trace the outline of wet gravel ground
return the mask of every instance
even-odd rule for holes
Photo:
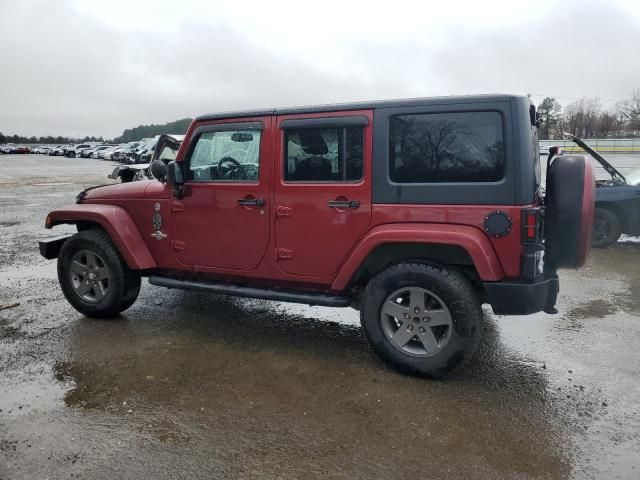
[[[557,316],[497,317],[486,310],[486,337],[476,360],[466,369],[443,382],[408,378],[384,367],[366,345],[354,310],[311,307],[167,290],[144,284],[138,301],[120,317],[110,321],[90,320],[70,308],[57,286],[55,263],[38,256],[36,239],[65,230],[44,231],[42,224],[48,210],[72,202],[79,189],[104,181],[113,166],[107,161],[0,155],[0,305],[20,304],[0,311],[0,479],[63,478],[541,478],[640,478],[640,243],[627,238],[612,249],[593,251],[586,269],[561,273],[562,289]]]

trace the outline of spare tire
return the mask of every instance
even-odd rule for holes
[[[578,268],[584,265],[590,249],[591,237],[594,216],[595,194],[595,178],[592,163],[585,156],[575,155],[562,155],[554,158],[547,170],[546,180],[545,219],[544,229],[545,235],[545,263],[554,268]]]

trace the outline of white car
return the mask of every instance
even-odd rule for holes
[[[110,160],[111,158],[111,154],[117,149],[121,147],[120,145],[116,145],[100,151],[98,153],[98,157],[101,159]]]
[[[54,146],[49,149],[48,155],[53,156],[63,156],[64,154],[64,147],[62,146]]]
[[[97,146],[89,150],[84,151],[83,154],[88,158],[99,158],[98,154],[102,151],[110,148],[114,145],[107,144],[104,144]]]
[[[88,143],[84,143],[82,144],[78,144],[73,146],[66,149],[66,153],[65,153],[67,157],[74,158],[78,155],[78,158],[83,150],[87,150],[93,147],[93,145]]]

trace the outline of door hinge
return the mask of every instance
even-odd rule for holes
[[[173,213],[183,212],[184,210],[184,204],[183,204],[179,202],[171,202],[170,207],[170,212]]]
[[[184,251],[186,248],[186,242],[184,241],[178,241],[174,240],[173,242],[172,240],[173,250],[176,251]]]
[[[291,207],[283,206],[276,206],[276,217],[290,217],[291,215],[291,211],[292,211]]]
[[[288,249],[284,248],[278,248],[276,251],[278,260],[286,260],[293,259],[293,250]]]

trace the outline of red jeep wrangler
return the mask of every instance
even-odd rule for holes
[[[153,285],[315,305],[354,307],[360,311],[363,329],[374,350],[383,360],[405,372],[439,377],[469,359],[478,345],[483,327],[482,303],[489,303],[496,314],[553,313],[558,289],[557,268],[582,266],[588,254],[594,207],[594,178],[591,163],[581,156],[557,156],[547,171],[546,196],[542,197],[535,108],[525,96],[493,95],[431,98],[204,115],[193,121],[174,161],[153,163],[152,169],[157,179],[91,188],[79,193],[76,204],[50,212],[45,225],[76,224],[79,233],[39,243],[44,258],[58,258],[58,277],[64,295],[78,311],[90,317],[109,318],[130,307],[138,295],[142,275]]]

